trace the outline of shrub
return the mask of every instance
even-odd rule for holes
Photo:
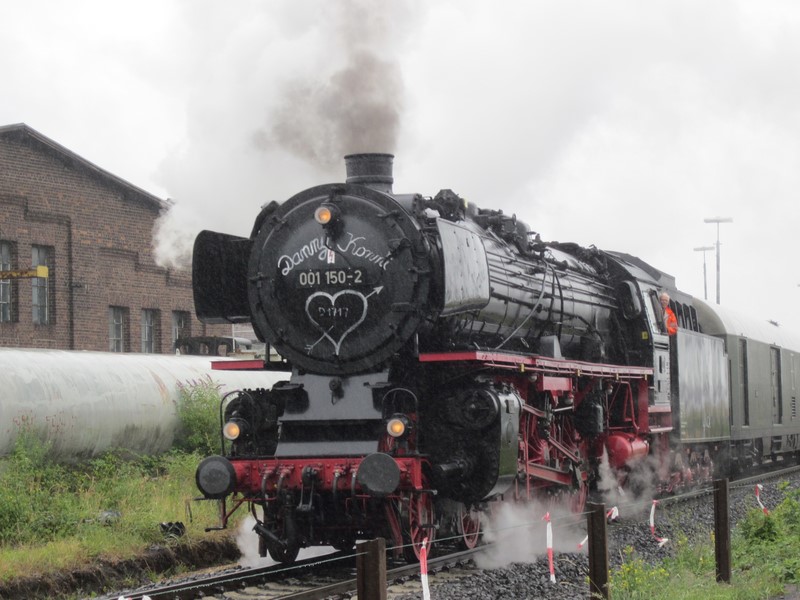
[[[739,525],[739,530],[745,541],[751,545],[756,545],[767,542],[773,542],[780,536],[776,519],[763,513],[761,509],[751,509],[747,514],[745,518]]]
[[[800,489],[789,489],[789,484],[783,481],[779,486],[785,494],[784,498],[774,511],[774,515],[782,522],[788,533],[796,535],[800,534]]]
[[[213,383],[209,378],[180,386],[179,395],[177,402],[177,411],[180,422],[180,427],[175,439],[174,445],[178,449],[189,453],[196,452],[202,455],[217,454],[221,451],[220,444],[220,397],[219,386]]]
[[[611,588],[613,595],[633,599],[652,597],[653,592],[666,584],[670,575],[662,565],[653,566],[646,563],[638,556],[630,546],[624,549],[623,562],[617,571],[612,574],[611,581]]]

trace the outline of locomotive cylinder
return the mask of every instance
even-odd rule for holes
[[[606,442],[610,466],[616,469],[620,469],[635,462],[645,458],[648,454],[649,450],[649,445],[647,441],[631,433],[619,432],[608,435]]]

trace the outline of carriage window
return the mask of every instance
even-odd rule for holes
[[[699,332],[699,328],[697,320],[696,309],[692,306],[689,307],[689,312],[691,324],[691,330]]]
[[[770,356],[771,358],[771,380],[773,411],[773,424],[783,424],[782,386],[781,365],[780,348],[771,348]]]
[[[749,392],[747,352],[747,341],[744,339],[739,339],[739,379],[738,383],[742,399],[743,415],[743,426],[750,426],[749,396]]]
[[[698,331],[696,316],[696,312],[693,306],[686,304],[678,304],[682,314],[679,319],[681,327],[693,331]]]
[[[663,332],[662,321],[662,315],[663,311],[656,291],[652,290],[649,295],[651,301],[652,311],[651,316],[653,329],[657,332]]]
[[[686,328],[684,318],[684,314],[683,305],[670,300],[670,307],[673,311],[675,313],[679,328]]]

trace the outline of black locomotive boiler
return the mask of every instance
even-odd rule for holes
[[[208,323],[251,321],[259,338],[270,344],[291,367],[286,379],[270,388],[244,390],[223,400],[223,456],[207,457],[197,469],[197,485],[206,497],[223,501],[223,527],[234,510],[244,504],[254,513],[261,554],[290,563],[302,547],[318,544],[350,549],[359,538],[382,536],[413,561],[424,538],[455,537],[467,547],[477,544],[482,513],[491,501],[543,499],[582,508],[605,457],[623,485],[632,470],[646,466],[659,490],[668,491],[710,479],[717,458],[726,466],[749,461],[758,447],[762,456],[796,452],[797,428],[758,430],[758,439],[734,425],[735,396],[730,390],[728,347],[740,333],[728,331],[717,310],[675,289],[674,279],[634,257],[571,244],[545,243],[523,223],[499,211],[482,209],[446,189],[432,197],[394,193],[391,154],[348,155],[346,182],[313,187],[261,209],[249,239],[205,231],[196,240],[192,271],[197,317]],[[681,327],[671,339],[664,331],[657,293],[668,290]],[[259,368],[275,368],[268,359]]]

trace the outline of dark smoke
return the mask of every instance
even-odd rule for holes
[[[326,168],[339,164],[344,154],[370,151],[391,152],[395,151],[400,124],[402,93],[402,80],[397,63],[382,60],[366,52],[356,52],[349,66],[336,73],[323,85],[314,88],[309,83],[293,82],[286,92],[284,103],[269,120],[275,122],[267,132],[259,132],[257,139],[260,145],[268,148],[274,145],[308,161]]]
[[[332,44],[343,46],[345,66],[327,77],[323,76],[313,81],[295,80],[285,84],[278,106],[268,115],[267,124],[255,134],[256,144],[264,150],[281,149],[327,170],[340,165],[343,154],[359,152],[395,152],[400,129],[404,95],[403,79],[399,63],[375,49],[381,46],[390,46],[394,36],[397,50],[398,24],[404,20],[401,15],[374,14],[385,5],[352,0],[337,5]]]

